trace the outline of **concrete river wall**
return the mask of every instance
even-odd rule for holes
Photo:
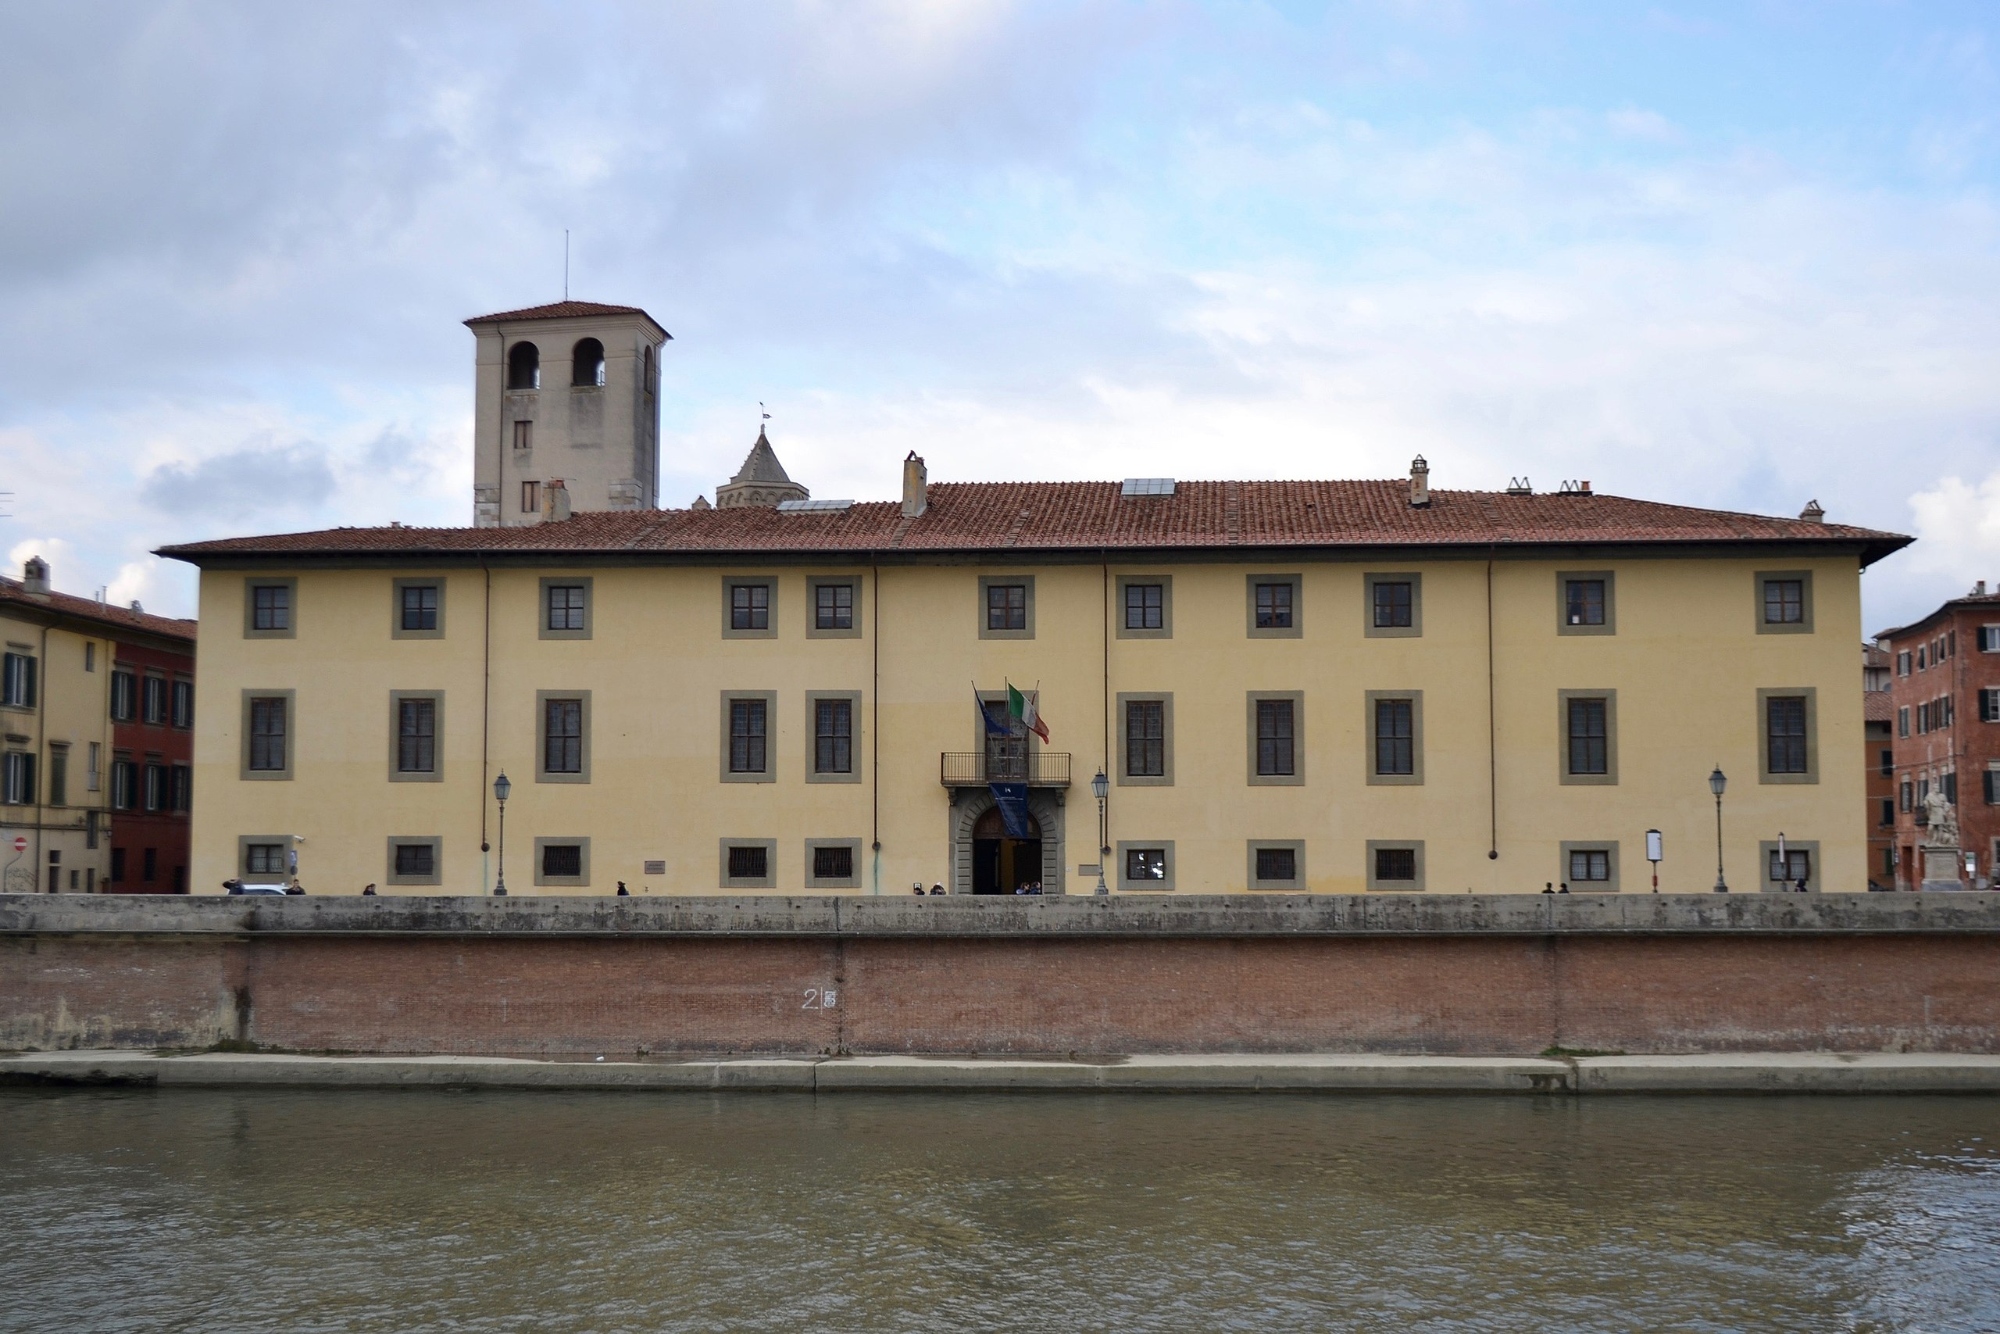
[[[2000,1050],[2000,893],[1764,896],[1166,896],[1026,899],[813,897],[240,899],[0,896],[0,1049],[196,1048],[228,1043],[303,1052],[542,1055],[947,1053],[1008,1054],[1278,1053],[1501,1054],[1563,1050],[1653,1053],[1812,1051],[1993,1053]]]

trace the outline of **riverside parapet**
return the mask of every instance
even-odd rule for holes
[[[2000,1047],[2000,895],[1165,896],[1019,899],[717,896],[649,899],[0,897],[0,1047],[189,1048],[225,1043],[302,1052],[570,1055],[1215,1054],[1533,1055],[1551,1049],[1654,1054],[1808,1051],[1992,1053]]]

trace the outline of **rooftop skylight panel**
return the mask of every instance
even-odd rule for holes
[[[1176,487],[1175,478],[1128,478],[1123,481],[1121,493],[1122,497],[1174,496]]]
[[[780,501],[776,509],[781,513],[830,512],[844,511],[852,507],[855,502],[851,499],[806,499]]]

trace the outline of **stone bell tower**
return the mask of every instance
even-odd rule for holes
[[[567,300],[542,306],[482,316],[464,321],[476,336],[474,523],[480,527],[531,525],[577,512],[653,508],[657,503],[660,352],[671,336],[641,308]]]

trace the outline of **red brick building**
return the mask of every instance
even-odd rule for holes
[[[1893,740],[1894,703],[1886,681],[1879,687],[1872,683],[1873,672],[1864,693],[1864,771],[1866,776],[1868,845],[1867,873],[1871,885],[1893,889],[1896,879],[1896,787]]]
[[[107,892],[144,893],[184,893],[188,892],[194,689],[194,646],[191,640],[182,647],[160,637],[122,637],[114,644],[109,706],[113,731],[110,782],[111,863]]]
[[[1924,803],[1931,792],[1940,790],[1957,811],[1961,849],[1974,860],[1969,886],[1991,887],[2000,850],[2000,593],[1989,593],[1982,580],[1969,595],[1946,602],[1920,621],[1879,634],[1877,644],[1890,655],[1894,763],[1896,884],[1899,889],[1917,889],[1924,873],[1917,854],[1928,830]]]

